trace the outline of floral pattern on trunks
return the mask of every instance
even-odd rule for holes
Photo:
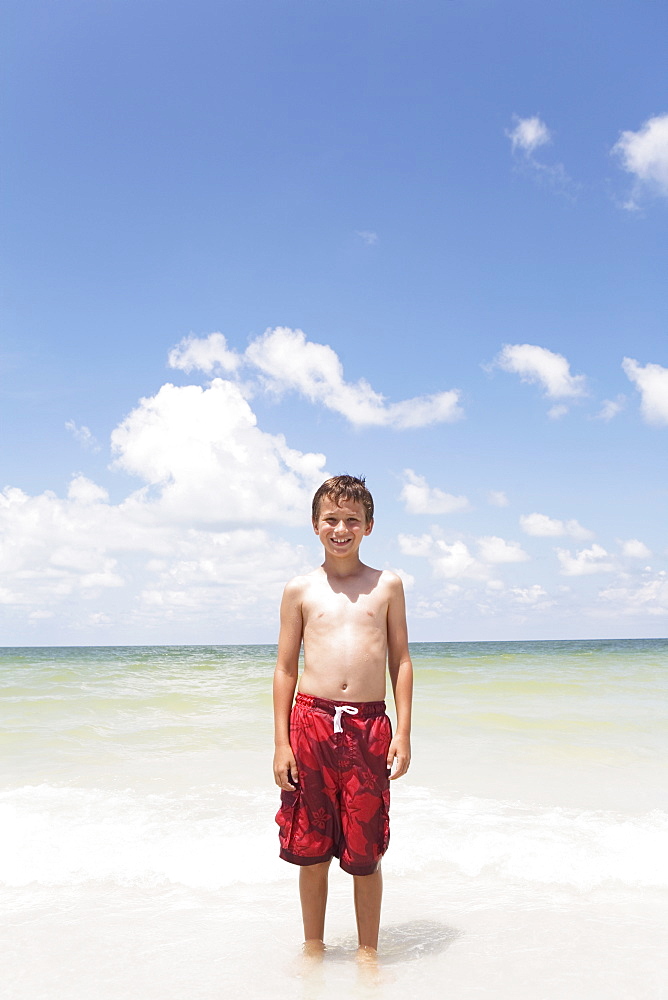
[[[374,872],[389,843],[389,772],[387,766],[387,755],[392,734],[384,703],[352,703],[358,710],[358,715],[344,714],[342,721],[343,733],[333,732],[334,707],[337,703],[299,694],[291,714],[290,737],[299,772],[299,782],[294,791],[281,793],[281,806],[276,817],[282,858],[298,865],[316,864],[338,856],[342,868],[352,874],[366,875]]]

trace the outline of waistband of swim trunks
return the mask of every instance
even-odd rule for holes
[[[303,708],[320,710],[334,717],[336,706],[348,706],[357,709],[357,718],[370,718],[384,715],[386,711],[386,701],[364,702],[335,701],[301,693],[296,694],[296,704]]]

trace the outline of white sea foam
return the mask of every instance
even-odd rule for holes
[[[273,791],[240,791],[214,787],[180,796],[42,785],[6,791],[0,795],[0,882],[14,887],[32,884],[74,885],[93,880],[110,880],[120,885],[169,883],[212,891],[235,883],[268,884],[291,877],[290,867],[278,861],[273,815],[277,804]],[[668,832],[668,813],[657,811],[631,817],[602,811],[583,812],[468,797],[455,799],[434,796],[428,789],[406,788],[393,806],[391,847],[385,869],[402,874],[429,869],[446,875],[449,869],[471,878],[484,874],[498,880],[570,887],[583,890],[611,881],[639,887],[668,886],[668,858],[664,849]]]

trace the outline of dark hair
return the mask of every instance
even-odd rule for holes
[[[374,502],[371,494],[365,485],[365,477],[355,477],[347,475],[339,475],[329,479],[320,486],[313,497],[312,508],[312,519],[314,523],[318,522],[322,500],[327,497],[338,505],[344,500],[359,502],[364,508],[366,523],[370,524],[374,515]]]

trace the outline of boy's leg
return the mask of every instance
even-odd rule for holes
[[[324,939],[325,916],[328,890],[328,871],[331,859],[322,863],[300,867],[299,882],[300,896],[302,911],[305,944],[313,950],[313,943],[322,943]]]
[[[354,876],[354,898],[358,935],[359,949],[377,949],[383,886],[380,864],[372,875]]]

